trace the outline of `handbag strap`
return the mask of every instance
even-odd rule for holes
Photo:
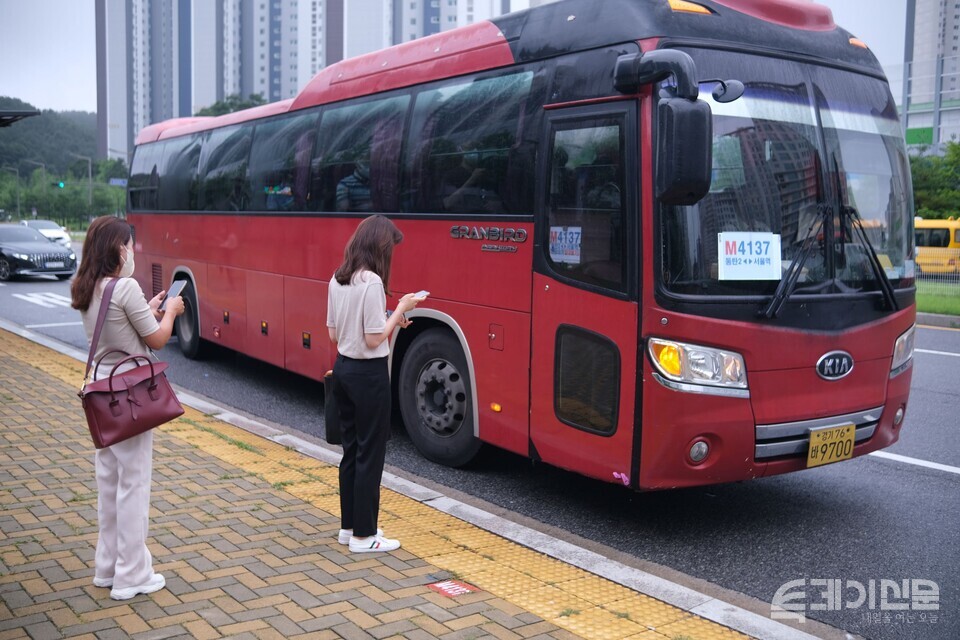
[[[105,319],[110,302],[112,298],[113,291],[119,279],[115,278],[107,283],[102,296],[101,303],[90,348],[85,372],[83,382],[85,386],[89,376]]]

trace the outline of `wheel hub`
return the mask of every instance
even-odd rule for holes
[[[466,408],[466,389],[463,378],[454,366],[449,361],[437,359],[427,363],[421,371],[417,384],[417,407],[420,417],[424,424],[438,435],[449,436],[457,432],[464,420]]]

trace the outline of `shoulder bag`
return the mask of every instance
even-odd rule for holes
[[[338,382],[334,375],[333,371],[328,371],[325,375],[323,380],[324,384],[324,408],[325,438],[328,444],[337,445],[342,445],[342,440],[338,409],[334,389]]]
[[[145,432],[182,415],[184,410],[165,376],[166,362],[153,362],[147,355],[131,355],[119,350],[111,351],[101,357],[94,369],[95,378],[103,358],[114,353],[127,355],[114,366],[107,378],[90,382],[89,378],[93,360],[117,279],[113,279],[105,287],[88,358],[83,385],[78,395],[81,399],[90,433],[96,448],[104,448]],[[132,369],[118,373],[118,368],[129,362],[135,363],[144,362]]]

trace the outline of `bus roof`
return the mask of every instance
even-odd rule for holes
[[[295,98],[213,118],[181,118],[149,126],[140,131],[135,142],[140,144],[324,104],[430,81],[622,43],[658,38],[665,44],[677,44],[755,48],[769,52],[780,51],[820,60],[830,64],[848,64],[882,76],[882,70],[872,52],[855,44],[849,33],[835,26],[830,8],[807,0],[668,0],[562,0],[419,39],[367,54],[340,61],[320,71]],[[674,5],[692,4],[705,8],[707,14],[679,10]]]
[[[947,219],[925,219],[919,218],[915,220],[915,228],[960,228],[960,220],[951,218]]]

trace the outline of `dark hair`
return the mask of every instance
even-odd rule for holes
[[[356,272],[362,269],[370,270],[377,274],[383,282],[385,293],[390,294],[389,281],[393,247],[402,241],[403,235],[391,220],[384,216],[377,214],[362,220],[348,242],[345,249],[343,262],[334,274],[336,281],[342,285],[348,285]]]
[[[127,222],[112,216],[103,216],[95,219],[88,228],[83,246],[81,262],[71,286],[72,307],[83,312],[88,311],[97,282],[104,277],[116,275],[121,265],[120,247],[126,245],[132,237],[131,227]]]

